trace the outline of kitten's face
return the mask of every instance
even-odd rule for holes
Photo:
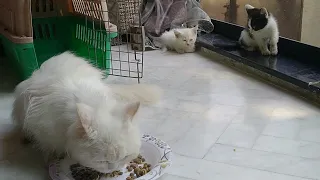
[[[258,31],[262,29],[267,25],[268,21],[269,15],[268,11],[264,8],[259,9],[254,7],[250,5],[246,5],[245,7],[248,15],[248,24],[249,30],[251,30]]]
[[[174,32],[177,40],[177,43],[181,46],[186,48],[186,49],[190,48],[194,48],[194,47],[196,40],[197,36],[197,32],[198,26],[196,26],[192,28],[188,28],[187,30],[180,32],[175,30]]]
[[[72,132],[74,136],[68,144],[70,156],[84,166],[92,168],[100,172],[106,173],[120,169],[127,163],[138,156],[141,144],[140,136],[138,126],[132,122],[132,119],[139,107],[138,103],[127,105],[126,106],[118,105],[109,112],[107,107],[96,111],[85,105],[81,105],[78,109],[81,122],[75,126]]]

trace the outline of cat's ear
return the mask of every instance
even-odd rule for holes
[[[246,3],[245,8],[246,10],[250,10],[256,8],[252,6],[253,5],[247,4]]]
[[[178,38],[182,36],[182,35],[179,31],[175,30],[174,29],[174,33],[177,39]]]
[[[245,7],[247,13],[249,17],[251,17],[252,11],[254,8],[252,5],[246,4]]]
[[[135,115],[137,112],[140,106],[140,102],[134,102],[136,103],[131,103],[125,106],[125,110],[124,112],[127,118],[125,119],[129,120],[132,120]]]
[[[192,31],[196,34],[197,34],[198,26],[197,24],[196,26],[192,28]]]
[[[264,8],[264,7],[260,9],[260,14],[267,16],[265,17],[268,18],[268,14],[269,14],[266,8]]]
[[[86,135],[91,138],[95,138],[95,137],[97,133],[94,129],[93,131],[92,124],[94,118],[93,109],[93,108],[85,104],[81,103],[77,103],[76,106],[79,119],[77,131],[78,131],[78,135],[79,135],[82,137]]]

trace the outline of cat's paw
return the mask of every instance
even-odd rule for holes
[[[181,49],[176,49],[176,52],[180,54],[186,53],[185,52],[185,51]]]
[[[161,50],[162,53],[166,53],[168,50],[168,48],[166,47],[162,47]]]
[[[272,53],[268,50],[263,50],[262,52],[261,50],[261,54],[265,56],[267,56],[271,54]]]
[[[194,47],[192,48],[186,49],[186,51],[187,53],[191,53],[195,52],[195,48]]]
[[[272,50],[271,51],[271,55],[277,55],[278,54],[278,50],[276,49]]]
[[[278,48],[275,46],[271,46],[271,55],[277,55],[278,53]]]

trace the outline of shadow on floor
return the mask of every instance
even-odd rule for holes
[[[43,156],[39,156],[39,152],[37,151],[33,148],[29,146],[22,146],[17,152],[13,154],[8,157],[7,161],[4,161],[0,162],[0,171],[3,179],[8,179],[6,180],[13,179],[30,179],[39,180],[44,178],[42,177],[48,177],[47,168],[42,157]]]

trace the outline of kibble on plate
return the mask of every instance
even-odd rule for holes
[[[78,163],[70,166],[70,169],[72,177],[76,180],[97,180],[101,177],[111,178],[123,175],[123,172],[119,171],[119,170],[111,172],[112,173],[101,173],[91,168],[86,167],[81,165]],[[143,176],[149,172],[150,172],[151,168],[151,164],[145,163],[145,158],[143,158],[140,154],[139,156],[131,161],[131,164],[126,167],[127,171],[131,173],[130,174],[126,179],[127,180],[133,180],[139,177]]]
[[[112,173],[101,173],[97,171],[94,170],[94,169],[83,166],[78,163],[70,166],[70,169],[72,177],[76,180],[96,180],[100,178],[101,177],[116,177],[124,174],[120,171],[119,170],[111,172]]]
[[[130,176],[127,177],[127,180],[130,180],[143,176],[149,172],[150,172],[151,168],[151,165],[147,163],[145,163],[145,158],[143,158],[140,154],[139,156],[131,161],[132,164],[128,165],[130,166],[127,166],[128,173],[129,171],[130,173],[131,171]],[[133,172],[130,170],[133,169]]]
[[[96,171],[91,168],[86,167],[82,166],[79,164],[74,164],[70,166],[70,169],[72,177],[76,180],[95,180],[99,178],[102,174],[97,171]]]

